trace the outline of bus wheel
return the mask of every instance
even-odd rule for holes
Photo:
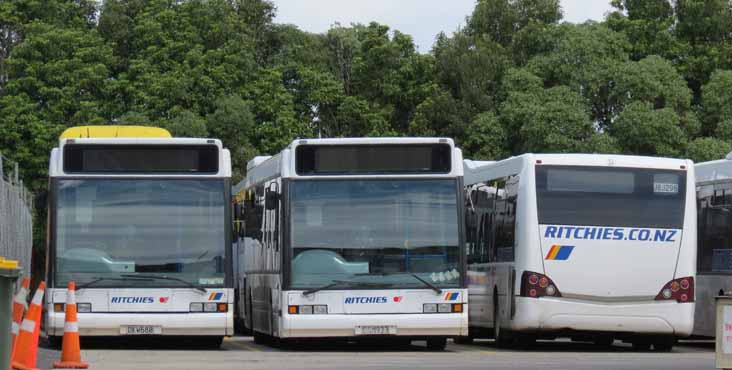
[[[519,346],[525,349],[529,349],[535,346],[537,338],[534,336],[530,334],[519,334],[516,338],[516,340]]]
[[[673,337],[667,337],[663,338],[659,338],[653,341],[653,347],[654,351],[663,352],[670,352],[673,348],[673,346],[675,342],[675,338]]]
[[[253,339],[254,343],[262,345],[265,344],[267,344],[267,336],[264,334],[254,330],[252,331]]]
[[[427,340],[427,346],[428,350],[435,351],[444,351],[446,348],[447,342],[447,338],[430,338],[428,339]]]
[[[651,347],[651,343],[649,341],[640,339],[642,340],[633,340],[632,342],[632,346],[633,350],[638,351],[649,351]]]
[[[224,337],[207,337],[203,342],[205,347],[207,348],[214,349],[219,349],[221,346],[223,342]]]
[[[593,342],[596,346],[601,347],[611,347],[614,342],[614,337],[605,335],[601,335],[594,338]]]
[[[457,336],[459,337],[454,337],[453,340],[455,344],[466,345],[471,344],[474,342],[474,338],[471,336]]]
[[[46,341],[49,348],[54,349],[61,349],[62,339],[62,337],[56,336],[48,336]]]
[[[498,305],[494,305],[494,329],[493,327],[495,343],[498,348],[505,348],[509,347],[513,344],[513,340],[506,331],[501,329],[501,324],[499,314],[499,310]]]

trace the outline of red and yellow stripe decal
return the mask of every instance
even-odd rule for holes
[[[574,248],[574,246],[553,245],[547,254],[545,260],[568,260]]]

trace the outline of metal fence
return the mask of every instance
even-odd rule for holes
[[[19,178],[19,169],[17,164],[6,159],[0,153],[0,257],[19,261],[25,275],[31,275],[31,261],[33,237],[32,214],[33,204],[32,194],[24,187],[23,182]]]

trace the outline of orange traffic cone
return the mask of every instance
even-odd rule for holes
[[[81,361],[80,347],[79,330],[77,318],[77,310],[75,294],[75,282],[69,282],[66,299],[64,332],[62,344],[62,352],[61,361],[54,362],[53,367],[58,368],[87,369],[89,364]]]
[[[27,307],[27,298],[30,281],[29,277],[25,277],[22,282],[21,288],[16,296],[15,295],[13,306],[12,339],[11,337],[12,348],[14,348],[16,338],[19,332],[23,317],[24,312]]]
[[[42,311],[42,305],[45,288],[45,282],[41,282],[34,295],[24,320],[20,326],[19,334],[16,341],[15,350],[12,357],[11,368],[22,370],[34,370],[37,362],[37,354],[38,348],[37,343],[38,329],[40,326],[40,322]]]

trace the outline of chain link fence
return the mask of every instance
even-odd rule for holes
[[[0,154],[0,257],[18,261],[23,270],[23,275],[31,275],[31,261],[33,238],[32,214],[33,204],[32,194],[26,189],[19,177],[19,171],[18,164],[8,160]]]

